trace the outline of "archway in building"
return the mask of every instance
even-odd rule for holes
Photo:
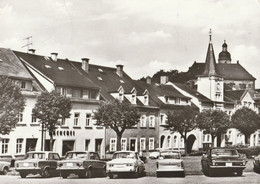
[[[187,143],[187,153],[191,153],[193,145],[196,139],[196,137],[192,134],[188,136]]]
[[[163,134],[160,139],[160,148],[163,148],[163,145],[165,137]]]

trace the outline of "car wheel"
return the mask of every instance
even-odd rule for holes
[[[157,178],[161,177],[161,174],[157,172],[156,174]]]
[[[85,176],[88,178],[92,178],[93,176],[93,174],[91,168],[87,169],[87,171],[85,172]]]
[[[61,177],[65,179],[69,176],[68,175],[67,173],[61,173]]]
[[[237,176],[242,176],[243,172],[244,171],[240,170],[236,172],[237,174]]]
[[[4,167],[3,172],[2,171],[3,175],[6,175],[7,174],[9,170],[8,167]]]
[[[22,172],[20,172],[21,179],[22,178],[26,178],[27,174],[28,173]]]
[[[114,175],[110,173],[109,172],[108,177],[111,179],[115,178],[114,177]]]
[[[50,172],[48,168],[45,168],[42,173],[42,177],[46,178],[50,177]]]

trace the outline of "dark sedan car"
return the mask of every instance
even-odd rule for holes
[[[58,162],[58,165],[57,172],[58,170],[63,178],[67,178],[70,174],[75,174],[79,176],[81,178],[86,177],[90,178],[94,176],[100,176],[105,177],[106,175],[106,162],[101,160],[100,159],[99,155],[95,152],[83,151],[71,151],[66,153],[64,160]]]
[[[216,173],[220,173],[222,170],[224,173],[231,172],[229,173],[234,173],[234,172],[239,176],[243,175],[243,171],[246,167],[246,162],[248,161],[244,158],[240,157],[240,156],[236,149],[230,148],[210,148],[202,157],[201,162],[202,166],[202,170],[205,175],[210,176],[214,175]]]

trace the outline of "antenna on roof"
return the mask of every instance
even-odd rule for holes
[[[29,36],[25,38],[22,40],[27,40],[27,44],[23,45],[21,48],[27,47],[27,51],[29,51],[30,47],[30,45],[33,45],[32,41],[29,40],[32,39],[32,36]]]

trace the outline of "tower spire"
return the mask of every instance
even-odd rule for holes
[[[211,44],[212,42],[212,30],[210,28],[209,35],[209,39],[211,40],[209,40]]]

